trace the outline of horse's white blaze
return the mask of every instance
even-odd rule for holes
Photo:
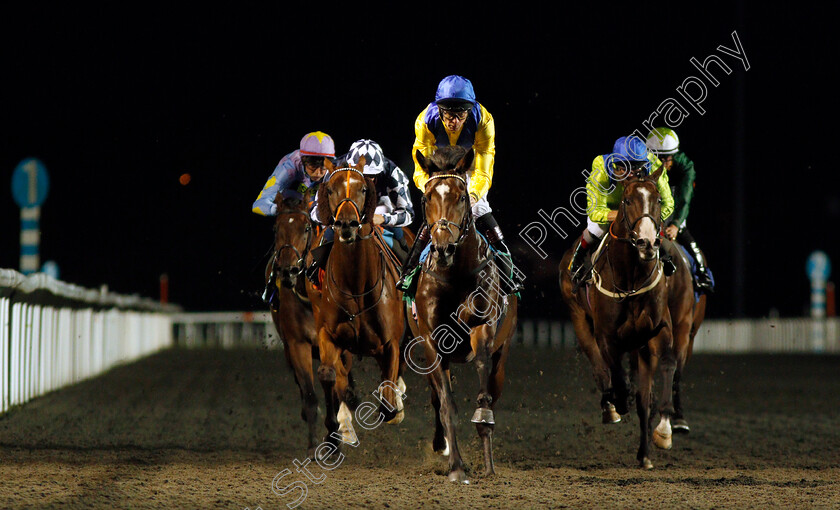
[[[288,223],[292,223],[294,220],[294,218],[289,218],[289,219]]]
[[[653,220],[648,217],[643,217],[639,223],[639,238],[648,240],[652,243],[654,242],[657,234],[656,230],[656,226]],[[637,188],[643,199],[643,214],[650,214],[650,190],[641,187]]]
[[[663,449],[670,449],[672,446],[672,429],[670,423],[670,416],[662,416],[661,421],[654,431],[653,438],[656,446]]]
[[[437,192],[441,197],[441,198],[445,198],[446,193],[450,192],[450,188],[448,184],[444,183],[439,183],[435,188]]]

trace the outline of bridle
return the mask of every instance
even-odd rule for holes
[[[277,212],[277,217],[288,214],[300,214],[304,216],[306,220],[305,225],[305,230],[306,236],[303,253],[301,252],[292,244],[287,243],[276,249],[274,259],[274,267],[277,267],[277,262],[282,251],[286,249],[292,250],[295,254],[297,258],[296,262],[288,268],[290,277],[296,278],[303,270],[305,259],[310,250],[312,235],[312,225],[308,214],[304,211],[297,209],[284,209]]]
[[[638,223],[647,217],[654,223],[656,235],[655,239],[660,240],[662,236],[661,229],[662,220],[649,213],[645,213],[640,215],[631,223],[628,217],[627,212],[628,199],[623,197],[619,205],[619,209],[622,217],[623,225],[629,234],[627,237],[620,237],[613,233],[612,229],[613,223],[610,224],[609,232],[611,237],[617,240],[634,244],[635,240],[632,236]],[[637,181],[654,182],[649,179],[641,178]]]
[[[345,204],[348,203],[352,206],[358,221],[358,225],[352,228],[356,230],[358,238],[363,240],[372,237],[375,229],[371,229],[371,233],[366,236],[362,236],[360,232],[366,221],[366,217],[364,213],[350,196],[350,178],[346,180],[346,196],[339,201],[334,212],[331,217],[329,227],[335,230],[335,226],[336,218]],[[362,171],[349,167],[335,169],[331,173],[330,178],[339,172],[353,172],[362,177],[363,181],[367,181]]]
[[[442,228],[448,231],[450,235],[454,237],[451,227],[453,226],[459,229],[459,235],[453,244],[456,248],[462,244],[466,238],[469,230],[474,224],[474,219],[472,213],[471,208],[467,207],[465,212],[461,219],[460,223],[453,222],[444,217],[437,220],[430,225],[426,224],[430,228],[429,234],[431,237],[435,230]],[[430,176],[429,181],[435,179],[454,178],[460,180],[467,188],[467,183],[465,179],[459,175],[453,174],[441,174]],[[422,205],[424,222],[425,218],[426,197],[424,193],[421,200]]]

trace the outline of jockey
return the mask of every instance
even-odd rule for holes
[[[338,158],[338,168],[357,164],[361,156],[365,158],[363,174],[373,179],[378,199],[373,220],[373,224],[382,226],[384,240],[402,262],[406,260],[409,249],[404,237],[403,227],[411,224],[414,215],[413,207],[408,188],[408,179],[402,170],[391,160],[385,157],[380,145],[371,139],[360,139],[352,144],[348,153]],[[313,261],[307,270],[307,275],[313,282],[317,274],[317,270],[324,267],[334,238],[333,229],[327,229],[319,246],[312,251]],[[313,207],[311,214],[312,219],[318,223],[317,208]],[[316,203],[321,195],[316,195]]]
[[[416,160],[416,150],[428,158],[438,147],[459,145],[467,149],[473,148],[475,152],[474,166],[466,173],[471,207],[477,229],[502,256],[497,258],[500,269],[511,278],[502,278],[506,292],[513,293],[522,291],[522,273],[512,265],[510,251],[505,244],[502,232],[493,214],[487,198],[492,182],[495,153],[495,124],[492,116],[483,105],[477,102],[472,83],[466,78],[454,74],[444,78],[438,85],[434,102],[430,103],[418,116],[415,122],[415,139],[411,155],[415,159],[414,184],[423,192],[428,178]],[[403,290],[407,287],[406,277],[418,263],[422,252],[429,240],[429,231],[424,226],[417,235],[411,256],[403,267],[402,276],[397,286]]]
[[[697,243],[686,226],[686,220],[689,213],[689,206],[694,193],[695,170],[694,164],[679,147],[679,139],[675,131],[668,128],[655,128],[647,137],[646,145],[653,153],[657,155],[668,173],[675,204],[674,214],[666,221],[665,236],[672,240],[676,240],[687,249],[694,259],[697,267],[695,282],[698,288],[703,291],[710,292],[714,290],[713,282],[708,272],[704,256]]]
[[[324,165],[324,158],[335,158],[335,148],[333,139],[328,135],[320,131],[307,133],[301,140],[299,149],[284,156],[279,162],[252,206],[252,212],[264,216],[275,216],[277,212],[277,206],[274,202],[277,195],[281,194],[284,198],[294,198],[303,199],[307,191],[310,197],[314,196],[321,181],[326,173]],[[276,279],[273,268],[262,297],[265,302],[269,302],[272,296],[277,296],[274,291]],[[274,256],[269,263],[273,265]]]
[[[592,162],[592,173],[587,179],[587,225],[574,252],[569,268],[575,290],[586,278],[589,272],[581,270],[585,265],[585,261],[593,246],[597,245],[608,229],[610,224],[616,217],[624,189],[622,182],[628,175],[642,174],[649,175],[654,172],[662,165],[658,158],[648,150],[643,142],[635,136],[617,138],[611,155],[598,155]],[[663,170],[657,182],[657,188],[661,198],[661,217],[664,221],[673,213],[674,202],[669,185],[667,172]],[[666,276],[672,275],[676,268],[670,258],[660,247],[660,255]]]

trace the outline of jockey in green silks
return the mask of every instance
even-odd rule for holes
[[[713,292],[714,284],[707,267],[705,258],[698,244],[689,231],[686,224],[690,204],[694,194],[695,175],[694,162],[686,156],[685,152],[681,152],[679,138],[674,130],[667,128],[655,128],[647,137],[646,145],[652,152],[658,156],[669,175],[669,179],[672,189],[675,205],[674,214],[666,221],[665,236],[680,243],[694,259],[696,265],[695,284],[698,289],[705,292]]]
[[[569,268],[575,290],[588,278],[589,271],[584,271],[585,261],[593,246],[597,246],[609,228],[609,224],[615,219],[624,191],[623,180],[636,175],[649,175],[655,172],[662,164],[655,154],[651,153],[637,136],[617,138],[611,154],[597,156],[593,161],[591,174],[587,177],[587,225],[574,252]],[[656,184],[661,198],[661,218],[665,221],[674,211],[674,201],[669,184],[667,171],[663,171]],[[662,260],[666,276],[672,274],[676,269],[671,258],[660,248],[660,259]]]

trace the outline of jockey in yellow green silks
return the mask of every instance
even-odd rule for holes
[[[434,100],[421,111],[415,122],[415,139],[412,150],[415,166],[413,182],[423,192],[428,178],[416,159],[416,152],[420,151],[427,159],[439,147],[458,145],[475,151],[474,164],[467,173],[468,191],[476,228],[485,237],[500,256],[496,258],[500,270],[507,273],[502,288],[509,294],[521,291],[523,275],[512,263],[501,229],[493,215],[487,196],[492,184],[495,155],[495,122],[489,111],[477,101],[472,83],[462,76],[452,75],[446,77],[439,83]],[[417,235],[412,253],[404,266],[398,287],[402,288],[406,286],[405,278],[418,263],[421,254],[429,239],[428,229],[422,227]]]
[[[575,289],[588,277],[588,271],[584,271],[586,257],[609,229],[609,224],[615,219],[624,191],[623,180],[632,175],[649,175],[657,171],[662,164],[655,154],[651,153],[637,136],[620,137],[615,143],[611,154],[597,156],[592,162],[592,171],[587,180],[587,225],[574,252],[569,269]],[[656,184],[661,198],[661,219],[665,220],[674,212],[674,201],[669,184],[667,171],[663,171]],[[676,268],[665,252],[660,247],[660,258],[663,262],[666,275],[671,275]]]

